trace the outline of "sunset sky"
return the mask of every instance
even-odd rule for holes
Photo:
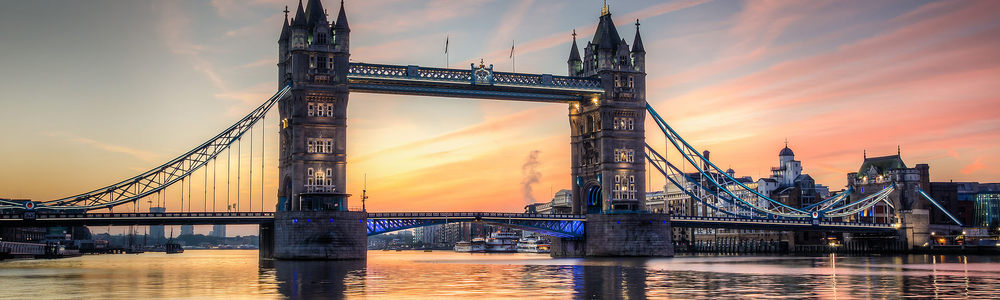
[[[717,166],[734,168],[738,176],[768,176],[785,139],[816,181],[838,190],[846,184],[846,173],[858,170],[865,149],[870,157],[895,154],[898,145],[908,166],[928,162],[932,180],[1000,182],[1000,1],[609,1],[620,34],[631,44],[639,18],[647,56],[647,99],[695,148],[710,150]],[[207,1],[8,1],[0,12],[0,197],[51,200],[105,186],[155,167],[210,138],[267,99],[276,89],[276,43],[286,5],[294,10],[296,2],[288,0]],[[371,211],[521,211],[530,198],[546,201],[559,189],[570,188],[569,130],[566,105],[487,100],[356,94],[350,95],[348,141],[348,192],[356,195],[350,206],[357,206],[366,173]],[[510,71],[509,48],[514,40],[517,72],[564,74],[574,28],[584,44],[593,37],[602,1],[459,1],[347,0],[346,7],[351,27],[351,57],[353,61],[445,67],[444,42],[450,36],[450,65],[461,69],[482,58],[500,71]],[[265,204],[272,210],[277,187],[277,110],[266,119]],[[528,196],[522,193],[526,162],[535,150],[540,177]],[[646,125],[647,142],[663,150],[665,142],[653,123]],[[196,201],[203,196],[200,170],[193,186]],[[327,0],[324,4],[334,20],[339,1]],[[176,191],[168,191],[168,209],[176,209]],[[663,178],[651,177],[651,188],[662,189]],[[254,204],[260,201],[258,176],[255,180]]]

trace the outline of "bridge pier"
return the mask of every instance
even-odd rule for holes
[[[669,257],[674,255],[674,246],[672,240],[670,219],[668,214],[641,214],[588,214],[585,232],[585,239],[557,239],[553,241],[551,255],[556,257]]]
[[[925,209],[913,209],[900,212],[900,219],[901,227],[899,231],[902,240],[906,241],[906,250],[911,251],[926,247],[930,239],[930,223],[929,210]]]
[[[274,259],[274,223],[265,223],[259,225],[259,258],[263,260],[264,259]]]
[[[366,212],[346,211],[280,211],[275,213],[273,255],[274,259],[289,260],[363,260],[367,258],[367,216]]]

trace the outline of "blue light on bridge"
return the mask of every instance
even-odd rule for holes
[[[297,219],[293,219],[292,221],[293,225],[295,222],[296,224],[298,220]]]

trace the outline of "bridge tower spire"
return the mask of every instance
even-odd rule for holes
[[[568,60],[568,76],[579,76],[583,69],[583,65],[576,39],[577,34],[574,28],[572,35],[573,39],[571,48]]]
[[[645,187],[644,141],[645,95],[644,51],[637,31],[636,42],[640,44],[630,50],[627,42],[621,38],[612,20],[611,13],[605,4],[593,39],[585,46],[581,67],[577,69],[574,55],[577,50],[575,40],[571,50],[568,75],[600,78],[604,92],[602,96],[570,104],[571,141],[573,188],[573,213],[604,213],[620,211],[640,211],[644,209]]]

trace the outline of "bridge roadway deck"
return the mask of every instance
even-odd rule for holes
[[[0,225],[29,226],[102,226],[117,225],[121,226],[136,225],[200,225],[223,224],[262,224],[274,222],[274,212],[171,212],[169,213],[112,213],[56,214],[36,213],[34,217],[25,219],[23,214],[0,214]],[[897,229],[889,224],[856,223],[823,221],[815,223],[805,220],[742,219],[738,218],[683,216],[671,216],[671,226],[678,227],[716,228],[769,230],[814,231],[893,231]],[[586,215],[566,214],[495,213],[489,212],[381,212],[368,214],[369,220],[447,220],[451,222],[472,221],[501,222],[514,220],[523,221],[586,221]]]

